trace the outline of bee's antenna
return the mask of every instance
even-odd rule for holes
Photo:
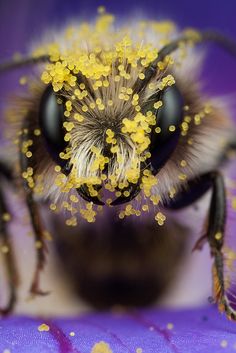
[[[0,74],[7,71],[20,68],[24,66],[36,64],[40,62],[41,62],[49,60],[49,56],[45,55],[37,57],[27,57],[4,62],[2,63],[0,63]]]
[[[230,54],[236,57],[236,43],[233,39],[222,34],[222,33],[211,30],[210,30],[200,33],[200,40],[198,40],[202,42],[205,41],[210,41],[214,42],[218,44]]]
[[[142,80],[138,79],[134,86],[134,91],[137,93],[144,89],[147,85],[151,79],[155,75],[157,71],[157,67],[158,63],[164,60],[166,56],[170,54],[180,48],[180,44],[184,43],[188,44],[199,43],[206,41],[210,41],[214,42],[218,44],[230,54],[236,57],[236,43],[233,39],[229,38],[218,32],[209,30],[210,31],[196,32],[191,32],[187,33],[173,41],[168,44],[162,48],[158,54],[158,56],[144,71],[145,78]]]

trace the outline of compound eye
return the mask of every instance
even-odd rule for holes
[[[175,149],[177,145],[180,133],[180,126],[183,120],[183,110],[184,102],[183,97],[176,85],[172,85],[164,90],[158,97],[163,103],[162,107],[155,111],[156,117],[156,125],[153,129],[151,136],[151,144],[150,146],[151,160],[150,160],[155,174],[166,163]]]
[[[66,143],[64,139],[65,132],[63,127],[64,117],[64,111],[63,104],[57,104],[57,97],[51,86],[48,86],[44,92],[41,99],[39,113],[39,123],[42,133],[45,140],[48,152],[55,161],[63,167],[65,163],[59,156],[60,153],[63,152],[66,147]]]

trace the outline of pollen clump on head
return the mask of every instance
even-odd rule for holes
[[[74,87],[78,97],[81,99],[86,90],[86,85],[82,82],[76,90],[78,74],[81,74],[92,81],[93,88],[95,91],[102,87],[109,88],[110,84],[109,76],[114,70],[114,62],[118,63],[118,71],[114,76],[114,81],[118,82],[121,80],[128,83],[126,99],[132,92],[132,87],[128,84],[132,79],[132,75],[130,71],[130,67],[137,70],[137,75],[140,80],[145,80],[145,74],[142,69],[146,67],[158,57],[158,51],[155,45],[150,42],[140,45],[140,40],[137,33],[142,34],[145,38],[145,34],[142,29],[144,21],[140,21],[137,26],[137,30],[135,36],[132,29],[124,27],[117,31],[114,25],[114,16],[106,13],[104,9],[104,12],[99,11],[99,15],[96,22],[92,24],[84,22],[77,26],[69,26],[61,37],[69,44],[63,47],[60,44],[53,41],[35,49],[33,56],[45,55],[49,55],[50,61],[46,66],[41,76],[42,81],[46,84],[52,84],[54,91],[57,92],[63,89],[68,90]],[[174,32],[174,23],[164,22],[146,22],[146,26],[155,35],[163,37],[161,44],[168,41],[168,40]],[[163,85],[171,80],[167,75],[167,78],[163,78]]]

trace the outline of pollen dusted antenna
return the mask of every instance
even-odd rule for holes
[[[164,61],[165,57],[178,49],[181,43],[187,44],[189,42],[198,44],[207,41],[215,42],[216,43],[230,54],[236,57],[236,42],[232,39],[223,35],[221,33],[209,30],[210,31],[197,32],[187,33],[166,45],[162,48],[158,54],[158,56],[143,72],[145,76],[144,80],[138,79],[134,85],[133,89],[135,93],[141,92],[155,75],[157,71],[157,67],[158,63]]]
[[[43,56],[35,57],[25,57],[0,63],[0,74],[4,72],[5,72],[23,67],[25,66],[37,64],[41,62],[48,61],[49,61],[49,56],[47,55],[41,55]]]

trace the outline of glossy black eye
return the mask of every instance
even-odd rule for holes
[[[161,108],[155,111],[156,117],[156,123],[151,134],[151,144],[150,146],[151,158],[150,160],[155,174],[164,165],[171,155],[175,149],[178,142],[179,137],[180,133],[180,126],[183,120],[183,110],[184,102],[183,97],[176,85],[172,85],[164,90],[158,97],[158,100],[161,100],[163,104]]]
[[[44,92],[41,99],[39,113],[39,123],[43,136],[45,140],[48,151],[54,160],[62,166],[66,163],[59,156],[60,152],[63,152],[66,146],[66,143],[64,139],[65,132],[63,127],[64,117],[64,109],[63,104],[58,104],[57,99],[58,98],[54,92],[51,86],[48,86]]]

